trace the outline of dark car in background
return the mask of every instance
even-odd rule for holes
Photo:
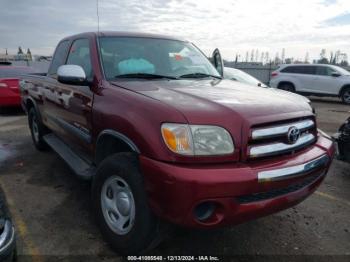
[[[5,196],[3,192],[0,187],[0,261],[15,261],[16,259],[16,248],[15,231],[8,208],[7,207],[6,200]]]
[[[341,125],[337,133],[333,135],[334,140],[337,142],[338,154],[338,159],[346,161],[350,163],[350,116],[345,122],[345,123]]]
[[[24,66],[0,65],[0,107],[20,107],[21,105],[20,91],[19,88],[20,77],[24,75],[29,74],[35,73],[35,70],[33,68]]]

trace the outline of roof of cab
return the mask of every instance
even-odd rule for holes
[[[61,40],[65,40],[76,39],[76,38],[96,36],[103,37],[109,37],[107,36],[116,37],[131,37],[150,38],[161,39],[174,40],[186,42],[188,42],[188,41],[179,37],[176,37],[167,35],[155,34],[147,33],[133,32],[113,31],[102,31],[98,32],[86,32],[74,35],[68,36]]]

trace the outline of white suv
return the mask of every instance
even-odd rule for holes
[[[292,92],[302,93],[306,95],[331,96],[338,96],[342,99],[344,103],[350,104],[350,72],[338,66],[318,64],[293,64],[289,65],[282,65],[275,71],[271,75],[270,86]]]

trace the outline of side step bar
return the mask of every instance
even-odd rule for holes
[[[96,168],[88,163],[86,161],[81,158],[75,153],[63,142],[55,135],[51,133],[44,136],[43,137],[44,141],[60,156],[79,177],[85,180],[87,180],[91,179],[94,174],[95,174]]]

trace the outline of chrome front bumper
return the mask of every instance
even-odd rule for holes
[[[258,175],[258,181],[260,182],[277,181],[294,178],[301,176],[325,166],[329,163],[330,159],[331,158],[327,155],[323,155],[323,156],[303,164],[284,168],[265,171],[259,172]]]

